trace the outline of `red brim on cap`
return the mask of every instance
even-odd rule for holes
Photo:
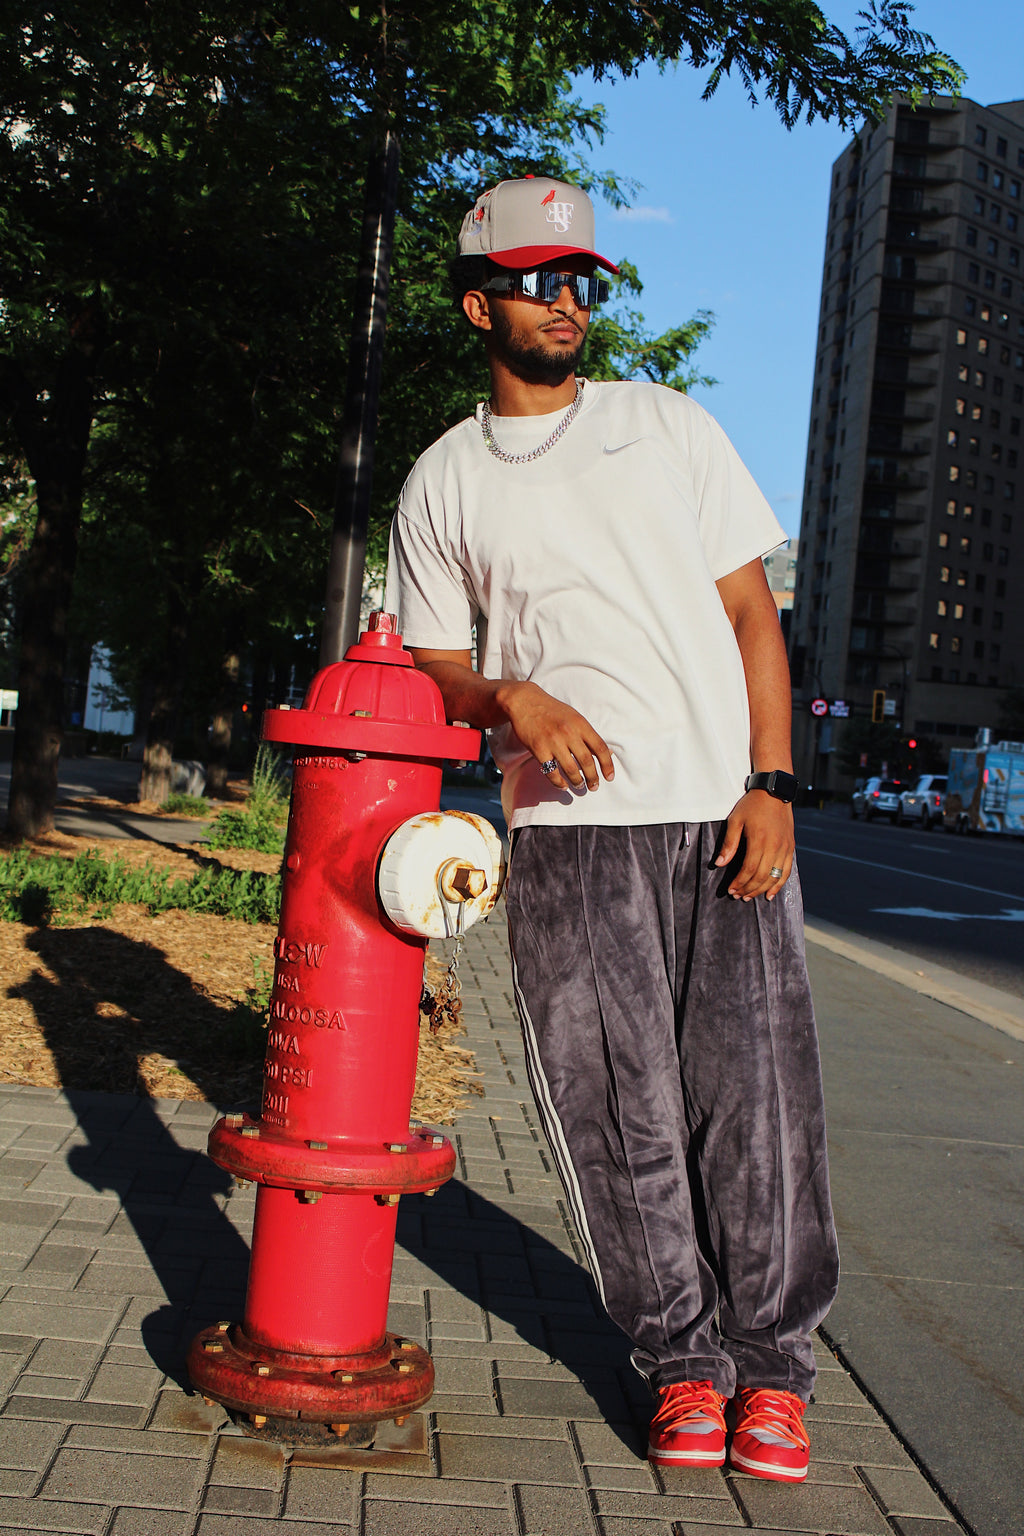
[[[489,251],[485,253],[488,259],[502,267],[528,271],[562,257],[579,256],[592,258],[597,264],[612,274],[618,274],[619,268],[598,253],[578,247],[564,245],[550,246],[536,246],[520,247],[499,252]]]

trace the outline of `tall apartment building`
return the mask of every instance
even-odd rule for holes
[[[989,106],[940,98],[934,105],[893,107],[884,123],[866,124],[833,165],[790,651],[794,685],[794,741],[799,771],[823,785],[844,783],[827,752],[839,727],[810,714],[812,699],[843,700],[856,716],[870,712],[873,689],[884,688],[904,733],[937,738],[948,748],[972,739],[978,726],[995,725],[1003,692],[1024,682],[1024,466],[1019,461],[1024,403],[1024,100]]]

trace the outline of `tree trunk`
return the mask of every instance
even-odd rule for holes
[[[180,580],[170,579],[168,591],[167,640],[163,661],[152,680],[142,769],[139,787],[139,799],[163,804],[172,792],[172,762],[187,663],[187,612]]]
[[[240,655],[236,649],[230,647],[222,659],[220,691],[213,714],[206,788],[207,795],[214,798],[222,798],[226,792],[229,772],[228,758],[231,746],[234,711],[237,706],[240,669]]]
[[[37,487],[37,524],[25,563],[19,627],[18,705],[13,746],[7,830],[16,840],[38,836],[53,830],[63,726],[64,680],[70,611],[82,510],[82,480],[94,409],[94,377],[101,346],[101,316],[88,306],[72,326],[72,345],[61,364],[49,399],[43,405],[35,387],[16,369],[6,371],[0,385],[19,442]]]

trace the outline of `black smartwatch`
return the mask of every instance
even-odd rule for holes
[[[769,795],[784,802],[791,803],[795,799],[799,786],[797,777],[781,770],[775,770],[771,772],[759,772],[750,774],[745,781],[745,787],[747,791],[758,789],[766,791]]]

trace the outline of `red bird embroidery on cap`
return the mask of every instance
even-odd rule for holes
[[[555,190],[553,187],[551,190],[543,200],[541,206],[548,204],[554,201],[555,197]]]

